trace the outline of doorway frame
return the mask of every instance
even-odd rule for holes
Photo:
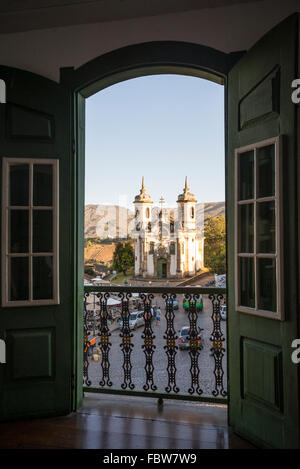
[[[157,259],[156,272],[157,277],[162,279],[167,278],[167,259],[161,257]],[[161,267],[161,278],[159,274],[160,270],[160,265]],[[165,273],[166,275],[164,277],[164,267],[162,266],[165,266]]]
[[[73,370],[74,382],[72,398],[72,407],[74,411],[81,406],[83,397],[82,373],[83,353],[83,328],[84,266],[83,258],[84,248],[84,202],[85,180],[85,99],[108,87],[126,80],[152,75],[171,74],[190,76],[206,79],[224,86],[225,164],[225,182],[227,178],[227,76],[229,71],[245,52],[227,53],[199,44],[174,41],[156,41],[127,46],[102,55],[77,68],[71,67],[60,68],[60,83],[71,90],[71,109],[73,126],[71,135],[74,160],[73,173],[74,201],[72,209],[73,216],[74,236],[73,256],[74,260],[74,330],[73,351],[74,361]],[[227,193],[225,193],[225,210],[227,213]],[[226,324],[227,330],[227,338],[229,338],[228,324]],[[226,243],[228,251],[228,239]],[[230,406],[230,394],[228,404]]]

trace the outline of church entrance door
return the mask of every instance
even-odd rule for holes
[[[167,276],[167,263],[165,259],[159,259],[157,263],[157,274],[158,278],[166,278]]]

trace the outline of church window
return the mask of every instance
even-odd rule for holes
[[[146,218],[150,218],[150,210],[148,206],[146,209]]]
[[[170,243],[170,254],[175,254],[175,243],[171,242],[173,243]]]
[[[181,248],[181,253],[184,254],[184,243],[182,243]]]
[[[194,207],[191,207],[191,217],[193,220],[194,216]]]
[[[150,245],[149,254],[153,254],[154,252],[154,242],[150,242]]]

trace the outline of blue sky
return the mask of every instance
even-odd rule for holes
[[[107,88],[87,99],[86,104],[86,175],[85,204],[118,204],[132,208],[133,197],[139,193],[142,175],[145,177],[145,186],[156,204],[163,194],[167,206],[175,206],[178,194],[182,192],[187,174],[191,191],[196,194],[198,202],[223,201],[225,197],[224,154],[224,87],[200,78],[176,75],[156,75],[129,80]]]

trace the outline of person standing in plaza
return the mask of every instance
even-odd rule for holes
[[[160,324],[161,311],[159,307],[157,307],[156,312],[156,325],[159,326]]]

